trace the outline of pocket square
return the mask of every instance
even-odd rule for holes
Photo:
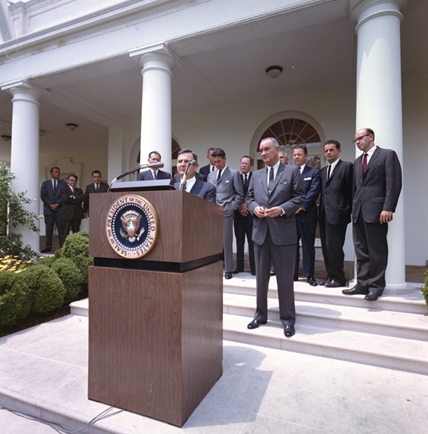
[[[304,181],[308,181],[312,179],[311,177],[306,177],[308,178],[304,178]]]
[[[229,180],[226,180],[226,183],[229,183]]]

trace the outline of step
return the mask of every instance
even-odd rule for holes
[[[370,303],[366,301],[366,307],[360,308],[336,305],[328,306],[324,304],[296,301],[296,322],[303,325],[353,331],[427,341],[428,343],[428,316],[418,314],[388,311],[373,307]],[[255,306],[255,297],[246,295],[224,294],[223,301],[225,314],[244,316],[251,320],[254,314]],[[270,319],[279,321],[279,303],[277,298],[270,298],[268,302],[268,314]]]
[[[242,343],[267,347],[353,362],[373,365],[381,367],[428,374],[428,342],[351,331],[317,327],[296,323],[296,334],[290,340],[284,337],[282,324],[278,321],[269,321],[267,325],[251,330],[247,330],[248,318],[234,315],[223,314],[223,339]]]
[[[323,286],[312,287],[302,280],[294,283],[295,300],[321,303],[332,305],[343,305],[367,308],[368,304],[374,308],[400,312],[404,312],[428,315],[428,310],[418,284],[409,284],[409,293],[398,295],[387,293],[374,302],[367,302],[362,295],[350,296],[346,296],[342,294],[342,288],[327,288]],[[248,274],[248,278],[231,279],[224,282],[224,293],[231,293],[256,296],[256,284],[255,277]],[[276,279],[270,279],[268,298],[277,298],[277,290]]]

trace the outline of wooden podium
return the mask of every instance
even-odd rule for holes
[[[179,426],[183,424],[222,374],[222,334],[223,286],[222,237],[223,211],[221,207],[188,193],[172,190],[158,191],[128,191],[90,195],[90,256],[94,257],[94,266],[89,268],[89,363],[88,398]],[[159,236],[153,249],[143,258],[129,259],[119,256],[109,244],[106,234],[106,216],[112,204],[125,194],[137,194],[151,203],[158,213]]]

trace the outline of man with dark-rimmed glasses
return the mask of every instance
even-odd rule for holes
[[[373,130],[368,128],[362,128],[356,132],[354,142],[363,154],[354,161],[354,194],[352,214],[354,244],[357,261],[357,283],[355,287],[341,292],[346,295],[364,294],[367,301],[375,301],[381,296],[385,287],[385,273],[388,261],[388,248],[387,239],[388,223],[392,220],[402,187],[402,177],[401,166],[396,153],[392,150],[381,148],[375,145],[375,134]]]

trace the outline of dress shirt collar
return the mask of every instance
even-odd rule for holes
[[[367,162],[368,164],[370,160],[377,147],[375,144],[367,153]]]
[[[269,185],[269,178],[270,168],[272,167],[274,171],[273,179],[275,179],[280,164],[280,160],[278,160],[278,162],[273,166],[266,166],[267,170],[267,185]]]
[[[302,174],[306,166],[306,164],[303,164],[300,168],[300,173]]]
[[[194,185],[196,181],[196,176],[194,176],[191,178],[186,180],[186,191],[189,192],[190,192]]]
[[[331,177],[337,164],[340,160],[339,158],[333,162],[330,166],[331,166],[330,173],[330,177]]]

